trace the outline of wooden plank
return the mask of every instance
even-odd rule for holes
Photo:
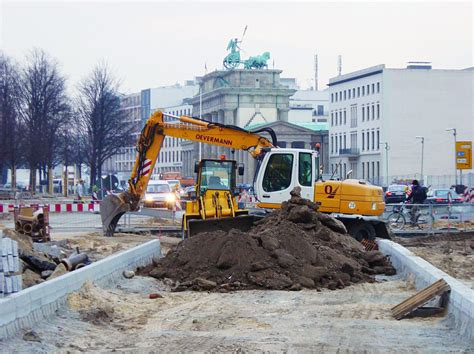
[[[441,279],[423,289],[414,295],[395,306],[391,310],[393,316],[398,320],[399,320],[416,309],[423,305],[432,299],[436,296],[441,295],[445,293],[451,289],[444,279]]]

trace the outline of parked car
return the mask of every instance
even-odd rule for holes
[[[145,207],[150,207],[165,208],[172,209],[176,202],[176,194],[172,191],[170,186],[167,181],[161,180],[150,180],[144,198],[143,202]]]
[[[389,204],[398,203],[402,202],[406,200],[406,193],[405,191],[407,187],[406,185],[389,185],[385,193],[385,203]]]
[[[453,190],[449,189],[431,189],[427,194],[427,198],[426,203],[433,204],[448,204],[449,202],[449,198],[448,196],[450,193],[451,197],[451,203],[454,204],[458,204],[463,203],[463,198]]]

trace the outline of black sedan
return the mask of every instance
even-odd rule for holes
[[[405,192],[406,186],[404,185],[390,185],[385,193],[385,202],[386,204],[390,204],[399,203],[405,201],[406,197],[406,193]]]
[[[447,189],[432,189],[427,194],[427,198],[426,203],[435,204],[458,204],[463,203],[463,198],[453,190]]]

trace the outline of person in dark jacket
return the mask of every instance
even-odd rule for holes
[[[406,200],[407,202],[412,201],[413,204],[415,204],[411,209],[411,221],[414,222],[416,221],[416,215],[418,211],[419,207],[415,205],[418,204],[424,204],[425,201],[427,197],[424,187],[420,186],[419,182],[416,179],[412,181],[412,185],[411,192],[407,198]]]

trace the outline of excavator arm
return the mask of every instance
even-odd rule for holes
[[[273,130],[267,128],[253,133],[241,128],[184,116],[174,116],[157,111],[147,121],[141,133],[136,146],[137,156],[131,176],[128,190],[117,195],[109,195],[101,203],[101,215],[104,233],[108,236],[112,236],[120,218],[126,211],[135,211],[139,209],[140,201],[145,193],[165,137],[169,136],[228,148],[248,151],[254,157],[259,156],[264,148],[271,148],[277,145],[276,136]],[[258,134],[260,132],[266,132],[270,134],[272,141]],[[173,122],[164,122],[164,115],[177,120]]]

